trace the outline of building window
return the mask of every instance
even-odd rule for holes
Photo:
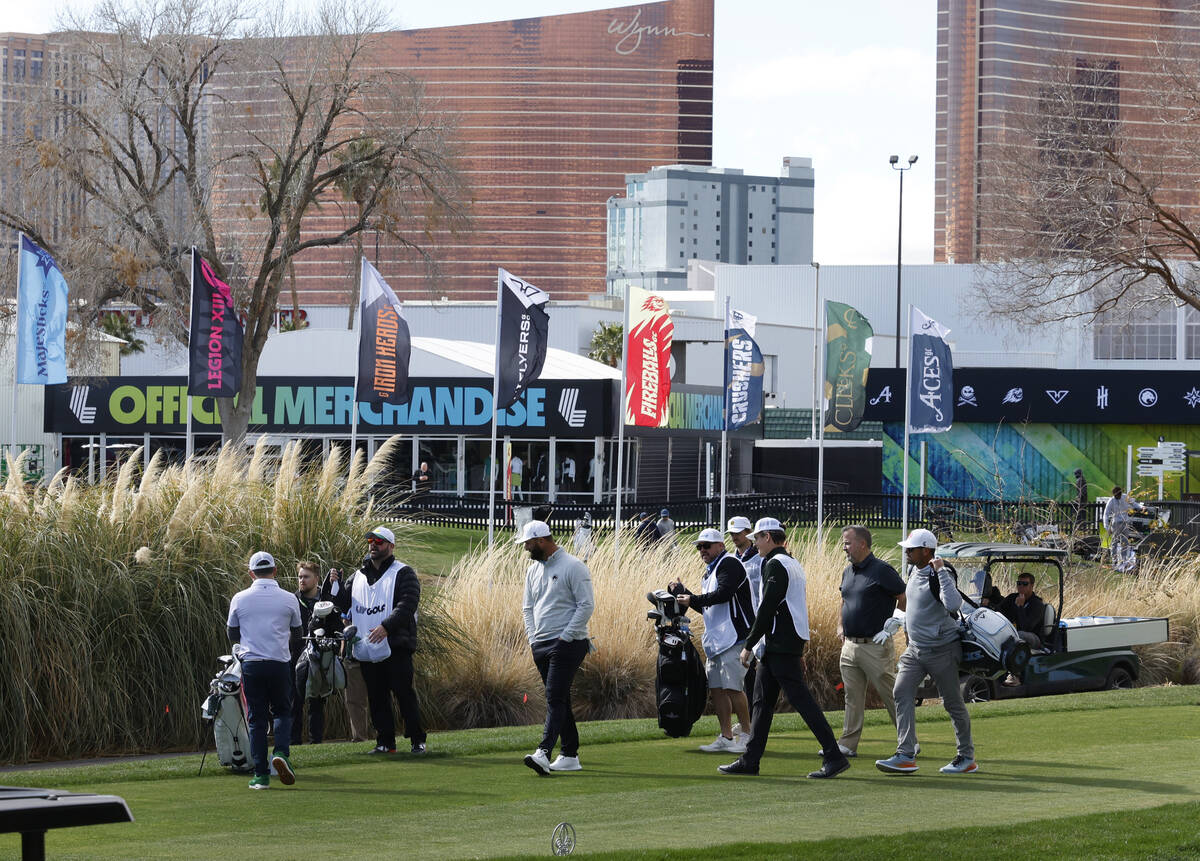
[[[1094,357],[1099,360],[1174,360],[1177,356],[1176,329],[1176,310],[1170,306],[1157,311],[1150,310],[1139,313],[1123,312],[1120,319],[1111,319],[1095,324],[1093,331]],[[1191,326],[1185,326],[1187,341],[1191,341]]]
[[[680,239],[680,241],[681,245],[685,241],[684,237],[681,236]],[[682,228],[682,225],[681,226]]]
[[[721,198],[721,194],[717,194],[716,198],[717,202],[720,202]]]
[[[695,245],[698,244],[698,239],[694,238],[693,240],[693,244]]]
[[[717,246],[720,246],[720,240],[718,237],[715,241]]]
[[[748,247],[753,247],[753,241],[751,240],[749,241],[748,242]]]
[[[753,256],[751,255],[748,256],[748,261],[751,262],[753,261]]]
[[[776,246],[776,244],[773,240],[771,243],[771,248],[775,248]]]
[[[698,229],[698,225],[695,223],[693,223],[693,230],[697,230]]]
[[[749,219],[753,219],[753,212],[750,212],[748,215]]]

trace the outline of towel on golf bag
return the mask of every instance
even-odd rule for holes
[[[316,651],[310,646],[307,651],[308,673],[305,688],[305,697],[309,699],[326,697],[337,690],[343,690],[346,685],[346,673],[342,659],[331,650]]]
[[[669,737],[688,737],[694,724],[702,714],[707,701],[707,679],[704,664],[688,634],[663,629],[659,634],[659,651],[656,675],[656,688],[659,725]]]

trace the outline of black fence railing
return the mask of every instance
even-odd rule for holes
[[[943,537],[948,534],[991,534],[998,540],[1018,540],[1022,532],[1054,525],[1063,534],[1089,534],[1098,531],[1103,509],[1097,502],[1078,508],[1072,503],[1038,502],[915,496],[908,498],[909,528],[929,527]],[[871,528],[900,528],[903,501],[899,495],[841,492],[824,495],[824,522],[829,526],[860,523]],[[488,504],[485,500],[427,497],[390,505],[381,513],[433,523],[472,528],[488,527]],[[815,525],[817,514],[816,492],[727,496],[725,516],[776,517],[790,525]],[[716,525],[721,513],[719,498],[622,503],[622,518],[627,520],[644,511],[656,515],[665,507],[679,529],[695,529]],[[615,504],[567,501],[551,503],[528,503],[531,513],[561,528],[588,512],[599,527],[611,527],[615,513]],[[1166,513],[1167,527],[1193,539],[1200,539],[1200,502],[1165,501],[1148,503],[1152,511]],[[497,501],[496,526],[510,526],[516,517],[515,507],[522,504]]]

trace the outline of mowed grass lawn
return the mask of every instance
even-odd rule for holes
[[[550,855],[550,832],[562,820],[575,826],[578,856],[665,858],[882,858],[903,853],[919,857],[964,858],[1128,857],[1189,858],[1200,854],[1200,688],[1168,687],[971,705],[980,773],[951,777],[936,773],[954,754],[952,727],[938,704],[918,709],[922,770],[914,776],[884,776],[872,762],[894,751],[894,736],[883,712],[872,713],[854,767],[833,781],[808,781],[804,775],[819,764],[813,739],[794,714],[779,716],[758,778],[729,778],[715,772],[729,757],[695,751],[715,733],[715,719],[705,717],[689,739],[665,739],[651,721],[616,721],[583,725],[582,772],[539,779],[520,762],[538,738],[536,727],[433,734],[425,759],[402,754],[383,760],[363,755],[366,745],[334,744],[296,749],[297,784],[251,793],[245,777],[225,774],[210,757],[203,776],[196,776],[199,757],[0,774],[0,782],[117,794],[129,801],[136,823],[50,832],[46,847],[53,858],[339,857],[444,858]],[[19,839],[2,835],[0,857],[17,857]]]

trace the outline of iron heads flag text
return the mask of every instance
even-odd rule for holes
[[[733,431],[760,420],[762,411],[764,362],[762,354],[754,338],[757,317],[730,308],[725,328],[725,396],[726,430]]]
[[[364,403],[401,405],[408,403],[410,396],[409,373],[411,342],[409,327],[403,316],[399,299],[377,270],[363,257],[361,265],[360,331],[356,401]]]
[[[826,431],[847,432],[855,430],[862,421],[866,398],[866,381],[871,359],[873,330],[866,318],[852,306],[826,300],[826,349],[824,399],[824,419]]]
[[[500,322],[498,352],[498,381],[496,407],[502,411],[517,401],[531,383],[538,379],[546,358],[548,342],[548,316],[545,306],[549,299],[548,293],[500,268],[498,274],[500,284]]]
[[[17,325],[17,383],[46,385],[64,383],[67,377],[65,351],[68,287],[53,257],[21,233],[18,295],[19,315]]]
[[[669,365],[673,335],[673,323],[664,297],[636,287],[630,287],[627,295],[629,328],[625,352],[626,372],[626,387],[624,407],[624,422],[628,425],[651,427],[665,427],[669,418],[670,374]]]
[[[188,394],[196,396],[232,397],[240,391],[242,368],[243,330],[238,319],[230,287],[217,277],[211,266],[192,248],[192,288],[189,342],[189,377]]]
[[[952,358],[948,338],[949,330],[925,315],[914,306],[910,306],[910,348],[908,374],[909,404],[909,428],[912,433],[937,433],[949,430],[953,421],[954,398]]]

